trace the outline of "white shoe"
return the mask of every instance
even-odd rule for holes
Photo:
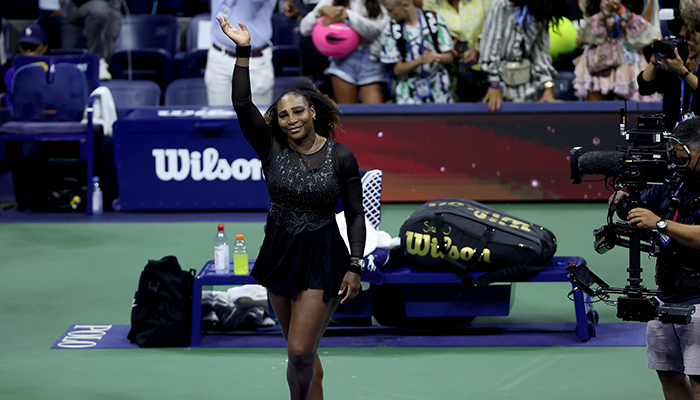
[[[108,69],[109,65],[104,59],[100,58],[99,67],[99,79],[102,81],[110,80],[113,78],[112,77]]]

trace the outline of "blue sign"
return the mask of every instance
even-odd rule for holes
[[[145,107],[136,109],[114,124],[114,149],[121,206],[125,210],[265,210],[270,207],[260,159],[244,138],[234,112],[230,107]]]

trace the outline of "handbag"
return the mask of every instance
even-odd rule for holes
[[[531,75],[531,63],[529,59],[524,59],[521,61],[510,61],[504,62],[501,77],[502,81],[508,86],[515,87],[522,85],[530,81]]]
[[[593,47],[589,47],[586,52],[586,61],[589,72],[593,75],[604,75],[608,74],[614,69],[618,67],[624,62],[622,45],[619,40],[611,39],[600,45]]]

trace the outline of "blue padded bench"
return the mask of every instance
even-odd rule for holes
[[[368,318],[381,309],[387,309],[410,318],[433,317],[455,318],[481,316],[507,316],[512,305],[512,295],[515,283],[493,284],[485,287],[471,288],[463,294],[459,304],[454,303],[455,296],[463,286],[462,280],[456,274],[446,272],[419,271],[409,265],[399,268],[383,269],[383,283],[379,285],[372,285],[369,290],[362,292],[357,298],[345,305],[340,305],[333,318]],[[201,327],[201,311],[202,289],[204,285],[233,285],[256,284],[255,279],[248,275],[216,274],[214,270],[213,261],[208,261],[204,266],[195,279],[193,293],[191,335],[191,346],[200,345]],[[585,341],[596,335],[597,315],[590,302],[590,298],[578,290],[574,295],[574,304],[576,320],[576,333],[580,340]],[[566,267],[570,264],[586,265],[586,261],[581,257],[553,257],[543,272],[524,282],[569,282],[566,273]],[[389,296],[379,295],[386,290],[392,291]],[[476,278],[484,272],[475,272],[470,274]],[[387,298],[392,299],[389,304],[385,303]],[[251,269],[255,260],[250,260]]]
[[[469,287],[465,289],[462,279],[458,275],[448,272],[440,272],[416,270],[410,265],[399,268],[391,268],[383,270],[383,284],[375,287],[374,300],[374,313],[381,324],[380,313],[392,313],[396,316],[409,318],[421,318],[442,317],[453,318],[483,316],[508,316],[513,302],[514,283],[497,283],[482,287]],[[596,334],[597,315],[590,302],[590,297],[577,290],[574,295],[574,305],[576,320],[576,333],[580,340],[587,341]],[[566,267],[571,264],[585,265],[586,261],[581,257],[553,257],[543,272],[523,282],[570,282],[566,273]],[[485,272],[473,272],[469,274],[475,279]],[[461,293],[461,298],[458,304],[454,302]],[[569,301],[563,297],[561,301]]]

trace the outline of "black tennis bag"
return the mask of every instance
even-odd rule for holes
[[[556,251],[556,239],[552,232],[543,227],[524,221],[472,200],[460,199],[437,199],[428,202],[417,209],[404,223],[400,229],[401,243],[404,255],[408,262],[418,269],[445,270],[460,274],[465,279],[472,279],[463,273],[473,271],[489,271],[472,282],[477,285],[486,285],[492,282],[505,282],[525,280],[542,271]]]
[[[188,271],[182,270],[175,256],[166,256],[159,260],[149,260],[141,274],[138,287],[132,307],[131,322],[131,329],[127,338],[141,347],[166,347],[189,346],[191,335],[191,316],[193,285],[196,272],[193,268]]]

